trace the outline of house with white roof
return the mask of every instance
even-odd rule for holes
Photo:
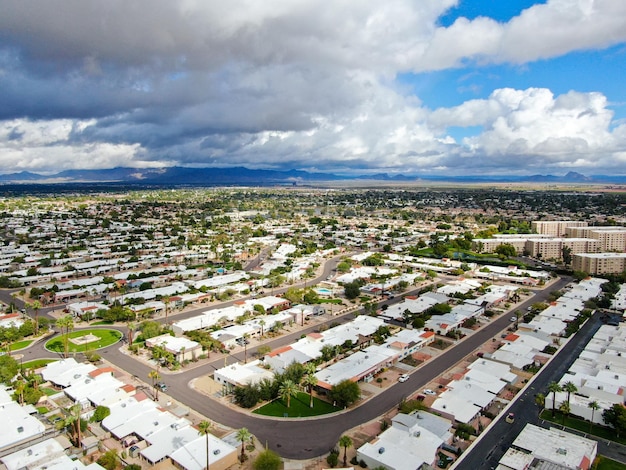
[[[579,470],[589,470],[597,454],[597,442],[589,439],[554,428],[547,429],[527,423],[525,427],[499,462],[498,469],[505,470],[527,470],[532,464],[537,468],[553,468]]]
[[[11,447],[42,435],[45,431],[45,427],[38,419],[33,416],[37,411],[33,406],[22,406],[15,402],[6,390],[5,386],[0,386],[0,413],[3,422],[2,431],[0,434],[0,450],[5,450]]]
[[[234,388],[252,384],[256,384],[265,379],[273,380],[274,376],[274,372],[265,368],[264,363],[259,360],[255,360],[246,364],[236,363],[231,364],[216,370],[213,374],[214,380],[225,388],[229,393]]]
[[[357,460],[366,462],[368,468],[384,467],[389,470],[419,470],[428,465],[435,467],[438,452],[445,441],[442,437],[423,426],[422,420],[412,415],[399,414],[392,419],[391,427],[386,430],[373,440],[362,445],[357,451]],[[451,423],[447,421],[449,430]]]
[[[368,382],[372,380],[375,374],[384,368],[389,367],[394,363],[398,356],[397,352],[385,347],[379,346],[371,346],[364,350],[355,353],[335,363],[316,373],[315,375],[318,380],[318,387],[330,390],[332,387],[345,380],[358,381],[362,380]]]
[[[146,340],[146,347],[151,348],[158,346],[165,349],[169,353],[173,354],[176,361],[181,362],[194,359],[198,356],[202,354],[202,347],[198,342],[182,337],[178,337],[167,334],[163,334]]]
[[[238,463],[238,449],[222,440],[210,434],[203,436],[199,435],[196,429],[196,438],[188,442],[182,447],[175,450],[168,455],[176,467],[186,470],[204,470],[206,467],[207,445],[206,441],[208,435],[209,463],[209,467],[213,470],[225,470],[234,466]]]
[[[76,382],[83,381],[88,378],[90,378],[89,373],[97,369],[93,364],[87,363],[78,363],[72,358],[67,358],[62,360],[53,362],[46,365],[42,372],[42,376],[44,380],[49,381],[61,387],[67,387]]]
[[[103,470],[105,469],[96,462],[85,465],[80,460],[72,459],[66,454],[64,448],[56,438],[50,438],[38,443],[10,454],[6,455],[0,459],[7,470],[20,470],[27,469],[37,470],[41,469],[58,470],[70,469],[77,470]]]
[[[440,412],[444,416],[449,416],[455,420],[462,423],[468,424],[482,411],[482,407],[473,403],[467,397],[460,393],[450,393],[450,391],[446,391],[439,396],[431,405],[431,409]]]

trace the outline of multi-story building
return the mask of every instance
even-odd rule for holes
[[[620,273],[626,270],[626,253],[610,253],[604,252],[602,253],[579,253],[573,255],[572,268],[576,271],[582,271],[591,274],[597,275],[597,274]]]
[[[598,240],[602,243],[601,250],[607,252],[622,252],[626,251],[626,227],[620,226],[605,226],[601,227],[569,227],[565,230],[568,237],[576,237],[593,238]]]
[[[572,254],[583,253],[596,253],[600,251],[601,245],[598,240],[587,238],[551,238],[549,239],[532,239],[528,240],[525,246],[525,250],[530,256],[537,257],[544,259],[554,259],[558,260],[562,259],[564,247],[570,248]]]
[[[581,221],[533,221],[530,226],[535,233],[548,235],[554,237],[562,237],[566,235],[566,229],[569,227],[586,227],[589,223]]]

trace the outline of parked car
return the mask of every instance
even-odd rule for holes
[[[517,319],[517,317],[513,316],[509,318],[511,319],[510,320],[511,322],[515,322]]]
[[[436,395],[436,392],[430,389],[424,389],[423,392],[426,396],[427,395],[433,396]]]
[[[166,384],[162,382],[157,382],[155,385],[155,387],[159,388],[162,391],[167,391],[168,388]]]
[[[398,381],[402,383],[407,381],[409,379],[409,375],[407,374],[403,374],[399,376]]]
[[[511,412],[510,414],[509,412],[505,419],[506,422],[511,424],[515,421],[515,417],[514,413]]]

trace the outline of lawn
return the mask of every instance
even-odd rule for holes
[[[626,438],[616,436],[615,431],[608,427],[593,424],[590,432],[589,422],[582,419],[571,416],[565,416],[564,426],[604,439],[620,443],[626,445]],[[563,425],[563,417],[560,411],[557,410],[554,418],[553,419],[551,409],[546,409],[541,413],[540,418],[549,421],[553,422],[556,424]]]
[[[257,409],[253,413],[267,416],[282,417],[304,417],[317,416],[332,413],[340,410],[340,408],[335,407],[328,403],[314,397],[313,402],[313,408],[309,408],[310,399],[309,394],[301,392],[295,397],[291,397],[290,406],[288,409],[286,403],[279,398]]]
[[[90,324],[93,326],[100,325],[110,325],[114,323],[110,321],[98,320],[100,321],[96,321]]]
[[[34,360],[22,363],[21,366],[25,369],[37,369],[57,360],[58,359],[36,359],[38,360]]]
[[[592,467],[595,470],[626,470],[626,465],[616,461],[607,458],[602,456],[599,456],[594,464],[596,466]]]
[[[106,347],[117,342],[121,339],[122,334],[116,330],[100,329],[86,329],[69,333],[69,338],[77,338],[86,335],[91,334],[98,337],[99,339],[82,345],[78,345],[68,341],[68,349],[69,353],[90,351]],[[60,353],[64,353],[64,345],[63,334],[48,341],[45,346],[48,350]]]
[[[33,341],[34,340],[24,340],[12,344],[10,348],[12,352],[13,351],[19,350],[25,348],[30,345]]]

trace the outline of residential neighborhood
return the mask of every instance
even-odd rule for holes
[[[6,374],[2,412],[12,424],[0,448],[0,460],[6,468],[62,468],[70,459],[79,468],[236,468],[263,457],[265,448],[303,468],[326,468],[349,454],[352,466],[415,470],[455,467],[498,422],[516,421],[509,410],[541,371],[548,370],[585,324],[598,324],[597,332],[562,377],[554,380],[559,391],[537,390],[545,410],[564,409],[584,422],[609,428],[620,425],[610,419],[624,407],[625,376],[620,364],[626,284],[621,270],[583,270],[576,256],[626,253],[619,241],[626,229],[613,224],[592,229],[587,220],[525,220],[520,234],[497,233],[497,219],[486,221],[475,206],[469,214],[451,208],[450,195],[434,194],[428,210],[411,211],[405,194],[342,193],[301,190],[247,191],[220,189],[206,192],[102,194],[89,198],[40,198],[27,209],[4,199],[5,243],[0,249],[4,302],[0,322]],[[289,429],[305,417],[320,425],[327,420],[341,434],[334,443],[316,442],[302,448],[279,441],[276,432],[302,439]],[[533,454],[534,429],[530,423],[501,462],[502,468],[523,468],[530,456],[556,462],[554,454]],[[324,214],[317,215],[312,200],[327,197]],[[372,417],[369,411],[393,395],[393,402]],[[575,459],[592,463],[599,450],[592,449]],[[508,219],[506,232],[521,225]],[[368,212],[359,206],[367,195]]]

